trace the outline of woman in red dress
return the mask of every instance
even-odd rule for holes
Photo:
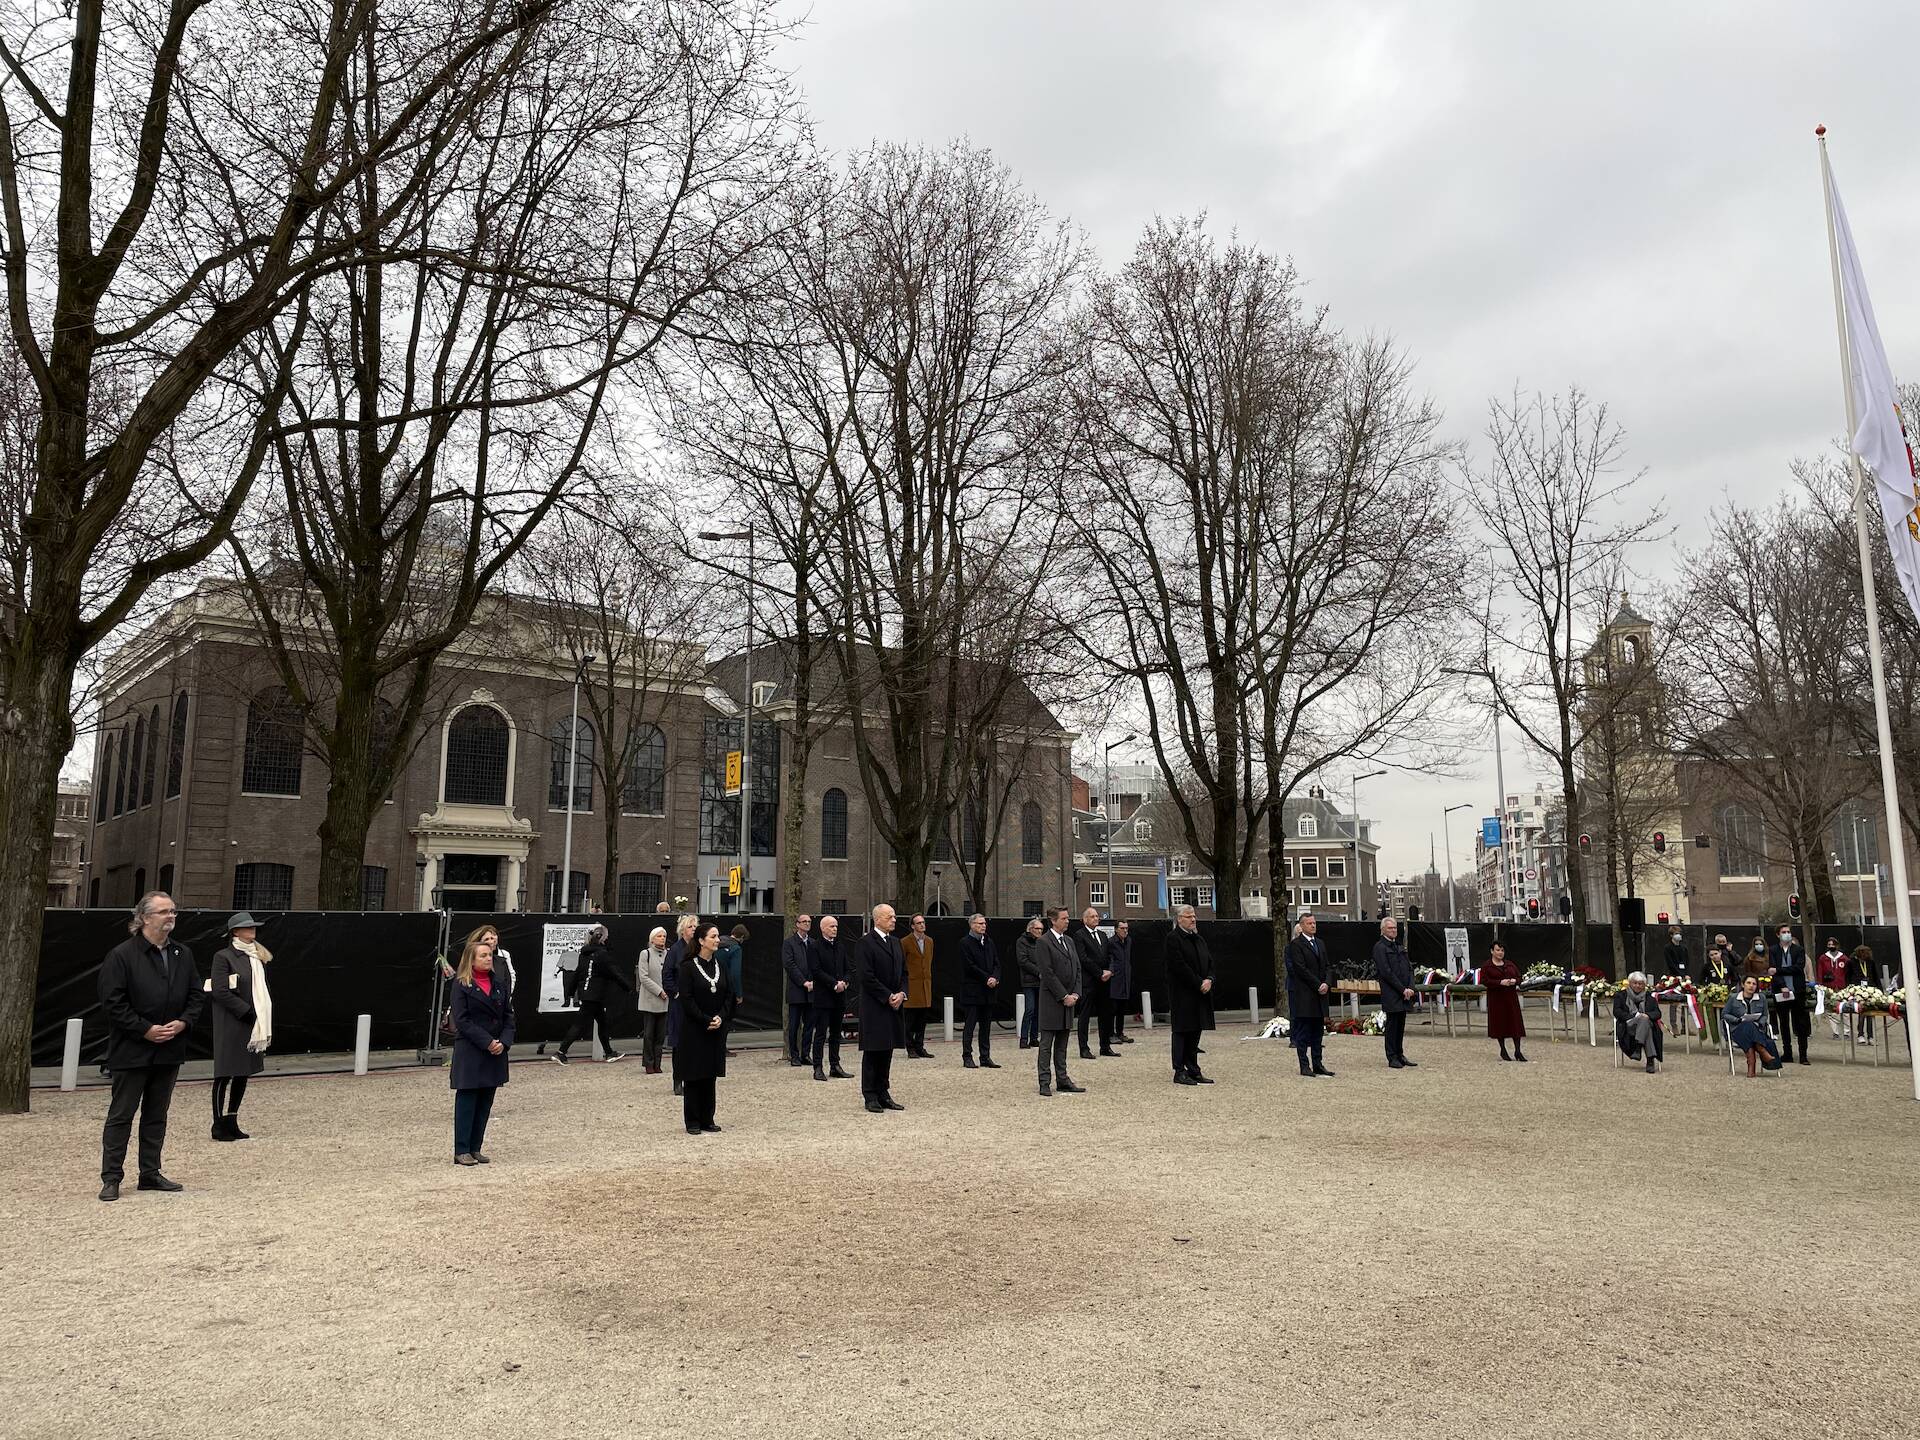
[[[1507,961],[1503,945],[1496,941],[1492,947],[1490,960],[1481,968],[1481,982],[1486,990],[1488,1036],[1499,1041],[1501,1060],[1527,1061],[1520,1043],[1525,1034],[1519,991],[1521,973],[1517,966]],[[1513,1040],[1513,1054],[1508,1056],[1507,1040]]]

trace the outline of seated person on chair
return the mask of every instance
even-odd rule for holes
[[[1756,1075],[1756,1060],[1768,1071],[1781,1069],[1781,1062],[1775,1051],[1768,1025],[1767,1001],[1759,992],[1759,983],[1756,977],[1748,976],[1743,980],[1740,991],[1730,996],[1722,1015],[1733,1046],[1746,1054],[1748,1077]]]
[[[1614,1011],[1617,1046],[1630,1059],[1645,1058],[1646,1073],[1654,1073],[1663,1055],[1662,1021],[1660,1009],[1649,987],[1648,978],[1643,972],[1635,971],[1628,978],[1627,987],[1615,994]]]

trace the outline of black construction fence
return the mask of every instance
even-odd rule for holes
[[[268,973],[274,1000],[274,1053],[351,1052],[360,1013],[372,1016],[371,1045],[377,1051],[424,1047],[431,1038],[442,917],[434,913],[289,912],[262,917],[258,938],[274,956]],[[59,1065],[69,1018],[82,1019],[82,1062],[96,1065],[105,1053],[106,1025],[97,997],[97,975],[105,954],[129,934],[126,910],[46,910],[32,1031],[33,1064]],[[541,1008],[541,992],[558,990],[557,965],[546,949],[547,927],[604,923],[616,954],[635,955],[657,925],[671,931],[675,916],[492,914],[451,915],[448,958],[457,958],[464,937],[484,923],[497,927],[515,974],[518,1041],[557,1041],[570,1025],[573,1011]],[[1401,925],[1414,965],[1446,966],[1448,928],[1465,930],[1472,964],[1484,960],[1496,934],[1518,966],[1571,963],[1571,930],[1565,924],[1441,924],[1420,922]],[[1216,966],[1216,1002],[1222,1010],[1240,1010],[1251,986],[1265,1009],[1276,1008],[1273,921],[1219,920],[1200,924]],[[784,986],[778,954],[787,930],[782,916],[717,917],[724,932],[745,924],[739,1026],[750,1031],[779,1028]],[[1133,990],[1151,992],[1157,1012],[1166,1009],[1165,947],[1171,920],[1133,923]],[[1318,931],[1343,977],[1369,978],[1378,922],[1322,921]],[[957,994],[963,918],[930,916],[936,998]],[[1003,961],[995,1017],[1011,1022],[1020,989],[1013,948],[1026,920],[990,918],[987,931]],[[182,911],[175,932],[206,975],[230,911]],[[1874,952],[1876,969],[1899,966],[1895,927],[1819,926],[1814,947],[1832,937],[1849,951],[1864,939]],[[1696,970],[1716,932],[1743,953],[1756,931],[1752,926],[1682,926]],[[1668,931],[1661,926],[1628,938],[1627,966],[1660,973]],[[1588,926],[1589,963],[1617,979],[1610,926]],[[611,1017],[615,1039],[637,1032],[636,1007],[625,997]],[[210,1028],[204,1016],[190,1038],[193,1057],[207,1056]],[[865,917],[840,919],[842,942],[855,949]]]

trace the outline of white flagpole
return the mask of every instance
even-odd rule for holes
[[[1820,155],[1847,422],[1848,449],[1853,476],[1855,521],[1865,612],[1889,856],[1904,986],[1909,1009],[1920,997],[1920,963],[1916,959],[1912,910],[1906,869],[1904,835],[1896,797],[1889,711],[1883,665],[1866,504],[1866,479],[1860,459],[1853,451],[1853,438],[1859,430],[1853,382],[1853,359],[1844,306],[1834,214],[1833,182],[1823,126],[1816,127]],[[1915,1099],[1920,1101],[1920,1064],[1911,1066]],[[1912,1029],[1907,1030],[1910,1051]]]

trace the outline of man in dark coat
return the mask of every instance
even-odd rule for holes
[[[1630,1059],[1644,1059],[1646,1073],[1654,1073],[1663,1057],[1663,1024],[1659,1005],[1654,999],[1647,975],[1635,970],[1629,975],[1626,986],[1615,994],[1613,1005],[1616,1045]]]
[[[961,969],[958,998],[964,1012],[963,1061],[965,1068],[1001,1068],[991,1060],[992,1003],[999,988],[999,956],[987,934],[987,920],[983,913],[970,917],[968,934],[960,941]],[[979,1039],[979,1062],[974,1060],[974,1039],[977,1028]]]
[[[807,1043],[814,1079],[850,1078],[841,1065],[841,1025],[846,1006],[847,993],[851,986],[851,971],[846,953],[839,940],[837,916],[821,915],[818,936],[809,944],[810,1019]],[[823,1066],[830,1059],[830,1072]]]
[[[1333,1077],[1333,1073],[1323,1065],[1324,1024],[1329,1011],[1333,979],[1330,957],[1316,933],[1317,921],[1311,913],[1301,914],[1295,932],[1284,951],[1291,1038],[1296,1049],[1302,1077]]]
[[[1389,1068],[1411,1068],[1416,1064],[1405,1057],[1404,1036],[1407,1016],[1415,1004],[1414,979],[1408,953],[1398,937],[1397,921],[1388,916],[1380,922],[1380,938],[1373,950],[1374,975],[1380,989],[1381,1006],[1385,1023],[1385,1053]]]
[[[787,1058],[790,1066],[804,1066],[807,1062],[804,1050],[806,1027],[810,1009],[812,983],[809,956],[811,917],[806,914],[796,915],[794,932],[784,940],[781,952],[781,965],[785,977],[786,1039]]]
[[[131,936],[107,954],[98,977],[98,996],[109,1026],[106,1068],[112,1073],[112,1094],[103,1132],[100,1200],[116,1201],[124,1174],[124,1158],[136,1114],[139,1118],[138,1190],[177,1192],[184,1187],[164,1176],[161,1166],[171,1097],[187,1048],[186,1036],[202,1009],[202,986],[190,949],[171,939],[178,912],[169,894],[153,891],[138,900],[130,926]]]
[[[881,904],[872,911],[873,927],[861,939],[859,953],[859,1042],[862,1053],[862,1091],[866,1110],[875,1113],[906,1108],[891,1097],[890,1080],[893,1052],[907,1044],[907,1025],[903,1010],[907,997],[906,961],[900,942],[892,933],[897,918],[892,906]]]
[[[1089,907],[1082,914],[1082,928],[1074,937],[1081,970],[1078,987],[1081,997],[1078,1008],[1079,1054],[1082,1059],[1096,1058],[1089,1045],[1089,1021],[1097,1021],[1101,1057],[1115,1057],[1119,1054],[1112,1046],[1112,1009],[1109,989],[1112,973],[1107,954],[1107,938],[1100,924],[1100,915],[1097,909]]]
[[[1132,994],[1131,960],[1131,937],[1128,921],[1120,920],[1115,923],[1115,931],[1108,945],[1108,962],[1111,973],[1109,991],[1112,1013],[1112,1034],[1114,1045],[1136,1043],[1124,1031],[1125,1014]]]
[[[1777,1027],[1782,1035],[1782,1061],[1792,1058],[1796,1037],[1798,1042],[1800,1065],[1810,1064],[1808,1049],[1811,1033],[1811,1008],[1812,992],[1805,953],[1789,926],[1781,925],[1767,955],[1773,975],[1768,985]]]
[[[608,944],[609,932],[604,925],[595,925],[581,949],[578,968],[578,1012],[552,1058],[562,1064],[570,1063],[568,1053],[571,1045],[584,1036],[591,1050],[596,1027],[604,1061],[611,1063],[627,1058],[613,1046],[609,1008],[619,991],[632,995],[636,990],[632,967],[617,960]]]
[[[1172,1060],[1175,1082],[1184,1085],[1209,1084],[1213,1081],[1199,1070],[1198,1061],[1200,1033],[1214,1028],[1213,998],[1214,968],[1205,938],[1198,933],[1196,912],[1191,905],[1182,905],[1176,913],[1176,925],[1167,940],[1166,958],[1170,997],[1169,1009],[1172,1034]]]
[[[1067,1041],[1079,996],[1081,964],[1077,946],[1067,932],[1069,911],[1062,905],[1048,911],[1049,926],[1034,952],[1034,965],[1040,982],[1037,1021],[1038,1078],[1040,1095],[1051,1096],[1056,1088],[1067,1094],[1083,1093],[1083,1089],[1072,1081],[1066,1066]]]

